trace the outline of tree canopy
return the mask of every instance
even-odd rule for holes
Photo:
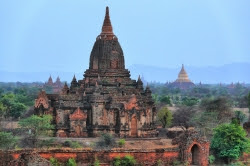
[[[29,130],[30,137],[33,141],[34,145],[36,144],[38,136],[44,135],[48,135],[49,131],[53,129],[54,129],[54,125],[51,124],[52,120],[52,116],[50,115],[46,115],[40,116],[42,117],[35,115],[31,115],[33,116],[20,120],[18,124],[20,125],[22,129],[27,129],[28,132]]]
[[[215,151],[218,157],[225,159],[230,162],[233,159],[238,159],[242,154],[248,148],[248,140],[246,137],[246,133],[244,129],[239,125],[236,123],[231,123],[229,124],[222,124],[218,126],[214,129],[214,133],[211,144],[211,149]]]
[[[173,125],[183,127],[185,129],[187,129],[195,124],[193,122],[192,120],[193,115],[194,116],[196,111],[193,107],[189,107],[183,106],[184,107],[180,107],[174,112],[173,117]]]
[[[160,123],[161,123],[163,128],[170,127],[172,124],[173,117],[171,111],[166,107],[164,107],[160,109],[157,114],[157,118]]]
[[[0,132],[0,148],[3,149],[13,148],[17,141],[17,139],[11,134],[13,133],[4,132]]]

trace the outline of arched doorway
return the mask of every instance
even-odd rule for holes
[[[78,124],[75,128],[76,137],[80,137],[81,135],[81,126],[79,125]]]
[[[200,151],[199,153],[199,148],[196,144],[192,146],[194,147],[191,148],[192,157],[192,161],[191,164],[194,165],[199,165],[199,155]]]
[[[137,121],[136,116],[133,116],[131,120],[131,137],[137,137]]]

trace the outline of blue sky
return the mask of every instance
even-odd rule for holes
[[[182,64],[193,66],[218,66],[238,62],[250,62],[250,0],[244,0],[165,0],[138,0],[134,1],[130,0],[76,0],[72,1],[68,0],[0,0],[0,71],[20,71],[24,72],[31,71],[58,71],[83,72],[88,67],[90,52],[97,36],[100,32],[103,21],[106,6],[110,6],[110,14],[114,32],[117,36],[123,49],[127,68],[134,64],[140,64],[163,67],[178,67]]]

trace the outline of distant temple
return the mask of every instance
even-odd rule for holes
[[[59,76],[57,77],[56,82],[53,82],[53,80],[51,76],[50,76],[47,83],[46,81],[43,87],[44,88],[51,88],[54,94],[55,93],[60,93],[63,87],[63,84],[60,80]]]
[[[171,88],[187,89],[194,87],[196,85],[190,80],[189,80],[187,72],[186,72],[183,63],[182,66],[181,70],[178,75],[178,77],[175,82],[168,84],[167,86]]]
[[[140,76],[137,81],[130,78],[130,72],[125,67],[123,51],[118,41],[118,39],[114,34],[109,15],[109,8],[107,7],[101,34],[97,36],[96,40],[90,55],[89,68],[85,72],[83,80],[77,80],[75,76],[74,76],[69,88],[66,83],[59,94],[47,94],[43,90],[39,95],[35,102],[35,111],[37,115],[49,114],[53,116],[56,127],[55,134],[60,137],[77,137],[98,136],[102,132],[110,133],[122,137],[151,137],[156,135],[155,125],[156,113],[156,109],[151,95],[151,91],[148,86],[144,90],[142,81]],[[51,77],[46,85],[54,85]]]

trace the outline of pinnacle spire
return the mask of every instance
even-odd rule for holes
[[[182,67],[180,73],[187,74],[184,67],[184,64],[182,64]]]
[[[114,35],[112,26],[109,14],[109,8],[107,5],[106,10],[106,12],[102,28],[101,36],[110,40],[111,39],[113,39]]]
[[[53,84],[53,81],[51,75],[50,76],[48,80],[48,83],[51,84]]]
[[[140,75],[138,77],[137,83],[142,84],[142,81]]]

